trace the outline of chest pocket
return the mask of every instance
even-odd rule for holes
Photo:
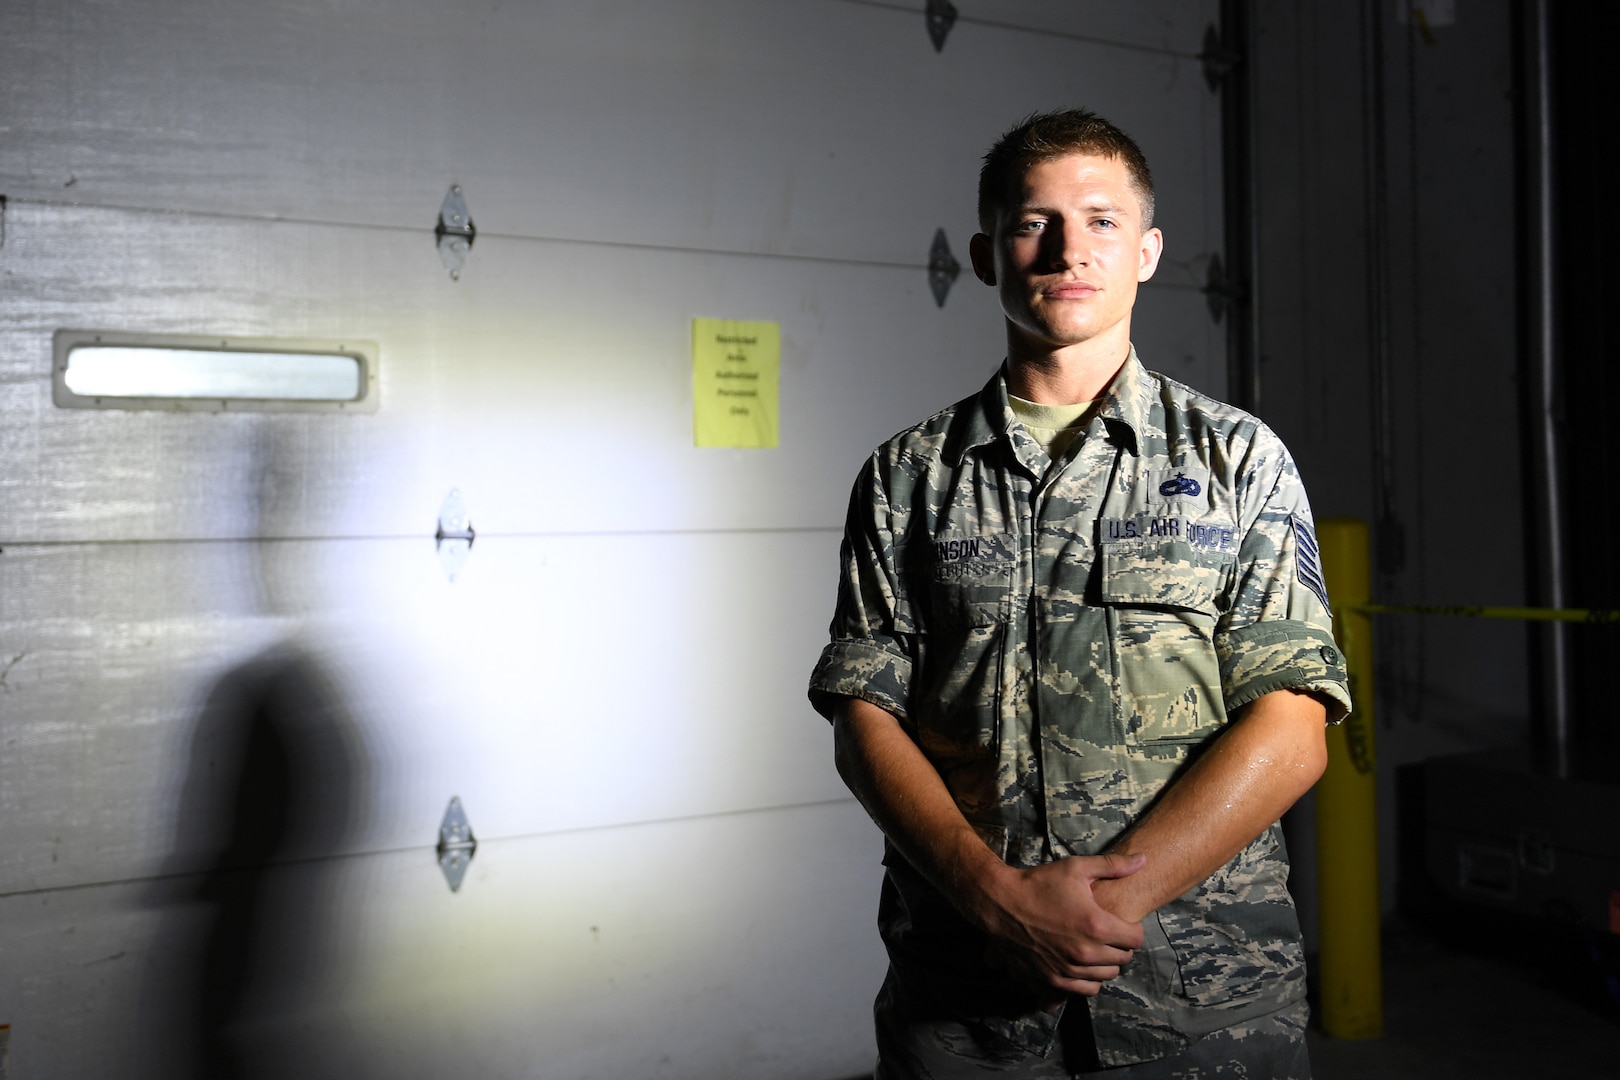
[[[1004,659],[1015,569],[1018,564],[1017,538],[1007,533],[960,537],[942,537],[909,551],[908,591],[912,594],[918,641],[919,668],[911,705],[923,745],[940,761],[964,756],[976,758],[995,745],[1005,666]]]
[[[1172,769],[1186,754],[1187,744],[1198,742],[1221,727],[1226,717],[1213,638],[1216,622],[1226,603],[1236,572],[1234,553],[1198,549],[1179,539],[1132,539],[1102,544],[1099,598],[1108,610],[1119,705],[1128,743],[1158,746],[1152,756]]]

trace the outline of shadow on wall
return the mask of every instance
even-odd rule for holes
[[[172,1050],[190,1061],[167,1073],[223,1080],[286,1074],[282,1053],[298,1042],[299,1075],[336,1074],[340,1054],[325,1023],[315,1040],[297,1038],[310,1016],[340,993],[331,957],[340,955],[334,857],[347,852],[368,796],[363,748],[334,681],[318,661],[295,645],[281,645],[228,672],[214,685],[193,731],[171,867],[152,899],[169,911],[149,978],[148,1005],[159,1009]]]

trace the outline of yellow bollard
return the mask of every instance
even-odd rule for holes
[[[1336,1038],[1355,1039],[1379,1036],[1383,1032],[1374,729],[1374,677],[1370,617],[1358,608],[1370,600],[1370,562],[1367,524],[1356,518],[1327,518],[1318,523],[1318,536],[1329,595],[1335,606],[1335,632],[1345,658],[1354,710],[1343,724],[1328,728],[1328,766],[1315,788],[1320,950],[1318,965],[1322,1028]]]

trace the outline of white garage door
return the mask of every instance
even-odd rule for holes
[[[965,272],[938,307],[925,268],[937,229],[965,263],[979,156],[1000,130],[1034,108],[1088,104],[1136,135],[1154,166],[1169,255],[1139,304],[1137,343],[1148,365],[1220,394],[1225,344],[1197,289],[1221,238],[1218,109],[1196,57],[1214,0],[1103,3],[967,2],[940,52],[930,43],[922,3],[827,0],[463,0],[8,0],[0,9],[0,881],[0,1049],[15,1077],[216,1074],[247,1061],[267,1075],[840,1078],[870,1068],[869,1006],[884,965],[874,928],[880,840],[831,770],[829,736],[802,693],[830,617],[835,554],[849,482],[875,442],[981,385],[1001,355],[995,298]],[[379,357],[377,410],[359,415],[61,408],[52,403],[52,336],[63,330],[374,342]],[[781,328],[780,445],[762,449],[694,448],[691,337],[694,317],[772,321]],[[465,807],[478,848],[453,893],[433,850],[452,795]],[[456,279],[441,260],[433,226],[456,184],[478,231]],[[453,489],[477,536],[453,580],[434,535]]]

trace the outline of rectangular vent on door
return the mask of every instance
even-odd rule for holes
[[[53,401],[64,408],[232,412],[375,412],[378,347],[371,342],[233,338],[192,335],[165,335],[59,330],[53,341]]]

